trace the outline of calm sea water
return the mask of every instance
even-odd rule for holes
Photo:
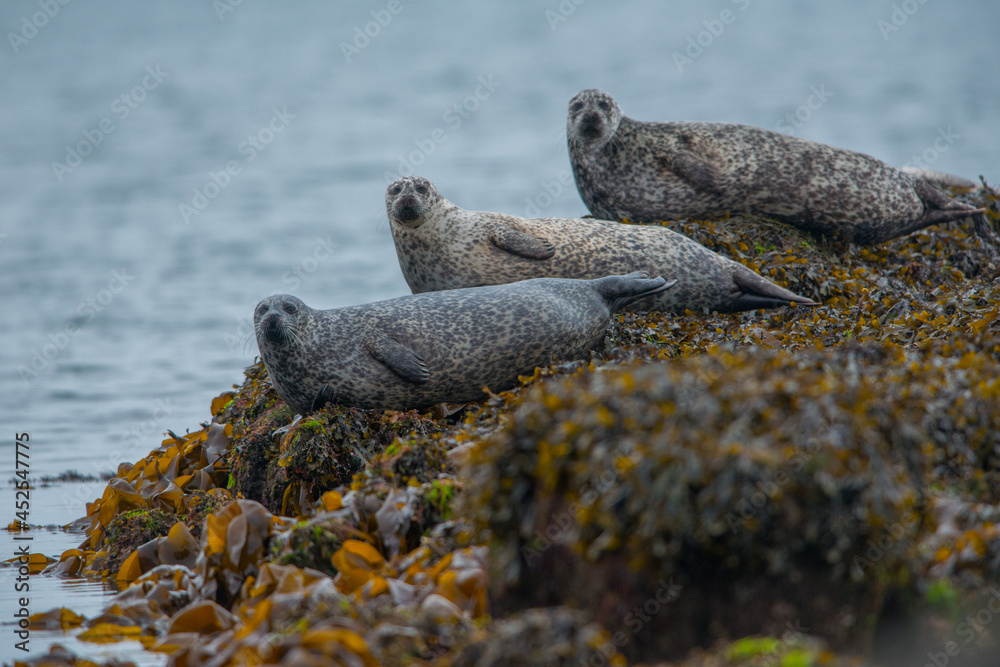
[[[239,381],[256,352],[247,322],[255,302],[272,292],[293,292],[314,307],[331,308],[406,294],[383,210],[387,180],[412,170],[433,179],[446,197],[469,209],[577,216],[586,213],[570,178],[564,135],[565,102],[581,88],[600,87],[614,94],[628,115],[643,120],[694,119],[742,122],[870,153],[900,166],[917,157],[936,169],[1000,181],[1000,7],[993,0],[805,3],[788,0],[639,1],[577,0],[462,4],[409,0],[273,3],[229,0],[158,3],[13,0],[0,4],[0,273],[3,397],[0,401],[0,501],[6,522],[13,518],[14,433],[30,432],[31,476],[103,472],[144,455],[168,428],[181,432],[208,419],[210,399]],[[30,522],[60,525],[82,514],[103,483],[35,488]],[[32,612],[63,604],[95,615],[103,603],[101,587],[34,578],[31,593]],[[12,573],[0,568],[0,658],[14,658]],[[38,530],[34,550],[56,555],[81,537]],[[54,635],[34,635],[31,651],[46,650]],[[0,535],[4,553],[14,553],[11,537]]]

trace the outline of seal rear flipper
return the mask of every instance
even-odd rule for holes
[[[924,205],[926,211],[916,222],[925,226],[938,223],[953,221],[984,214],[986,209],[977,209],[971,206],[955,200],[933,187],[923,180],[915,179],[915,190],[918,197]]]
[[[992,234],[985,223],[985,209],[978,209],[953,199],[922,180],[913,177],[912,182],[914,190],[924,207],[924,212],[919,218],[900,224],[858,225],[854,231],[854,241],[866,244],[875,244],[906,235],[932,225],[959,221],[970,217],[974,220],[976,234],[992,242]]]
[[[676,284],[677,280],[666,281],[663,277],[649,278],[642,272],[634,272],[626,275],[605,277],[597,280],[597,290],[607,302],[613,314],[622,308],[641,299],[666,291]]]
[[[733,281],[740,293],[735,296],[732,303],[734,307],[730,312],[737,312],[762,308],[774,308],[794,303],[802,305],[814,306],[818,304],[810,299],[800,296],[769,281],[747,268],[741,265],[732,275]]]
[[[409,348],[391,337],[384,336],[366,343],[365,346],[374,359],[384,365],[402,379],[415,384],[426,384],[430,378],[430,373],[424,361],[414,352]]]
[[[723,193],[723,175],[715,166],[691,152],[685,151],[677,151],[659,158],[661,166],[680,179],[685,181],[699,191],[719,194]]]
[[[551,258],[555,252],[555,246],[548,241],[514,229],[505,225],[498,225],[490,232],[490,241],[499,248],[507,252],[529,259],[543,260]]]
[[[984,221],[985,209],[932,209],[928,208],[925,212],[914,224],[911,228],[907,228],[901,233],[895,236],[899,236],[931,225],[950,222],[959,221],[969,217],[973,218],[975,222],[977,231],[982,230],[982,223]],[[982,218],[982,222],[978,220]]]

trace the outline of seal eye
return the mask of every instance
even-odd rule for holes
[[[393,195],[398,195],[401,191],[401,187],[399,186],[394,186],[389,192]]]
[[[425,186],[421,185],[416,188],[416,191],[420,194],[427,194],[428,190],[429,189]]]
[[[570,106],[571,111],[576,112],[581,110],[583,106],[582,102],[577,101]]]
[[[283,309],[287,314],[294,315],[297,311],[297,307],[293,304],[287,303],[283,305]]]
[[[605,111],[609,111],[611,107],[610,108],[610,104],[606,101],[603,100],[598,103],[598,105],[601,109]]]
[[[261,304],[256,310],[255,316],[257,317],[261,317],[265,314],[268,309],[267,305],[263,304]]]

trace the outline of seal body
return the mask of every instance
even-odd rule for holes
[[[466,402],[483,398],[485,386],[496,392],[511,387],[520,375],[557,359],[579,358],[601,340],[614,312],[629,302],[663,291],[672,285],[663,279],[634,274],[591,280],[540,279],[506,285],[412,295],[374,303],[331,310],[314,310],[290,294],[267,297],[256,306],[254,317],[257,345],[274,387],[285,402],[302,415],[331,402],[372,409],[410,409],[446,402]]]
[[[792,302],[810,305],[814,302],[778,286],[740,264],[716,254],[691,239],[660,226],[638,226],[600,220],[547,218],[527,219],[495,213],[467,211],[446,200],[428,180],[420,177],[405,177],[390,184],[386,195],[387,213],[401,269],[410,288],[416,293],[491,284],[500,284],[544,276],[582,279],[635,271],[677,279],[678,284],[671,290],[634,304],[638,310],[656,309],[682,313],[687,309],[700,312],[731,312],[787,305]]]
[[[758,128],[737,124],[698,122],[639,122],[624,116],[614,99],[602,90],[583,90],[569,101],[567,132],[570,156],[578,191],[592,214],[599,218],[648,222],[685,218],[717,218],[729,214],[754,213],[782,221],[808,231],[865,244],[875,244],[933,224],[982,215],[984,211],[953,200],[924,181],[869,156]]]

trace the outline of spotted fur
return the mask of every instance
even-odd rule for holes
[[[446,200],[427,179],[407,176],[389,185],[386,195],[387,212],[402,272],[413,293],[513,282],[537,277],[586,278],[636,271],[678,280],[677,287],[633,306],[640,310],[657,309],[681,313],[687,308],[697,312],[731,312],[813,302],[776,285],[742,265],[721,256],[682,235],[662,227],[627,225],[608,221],[552,218],[526,219],[495,213],[467,211]]]
[[[594,217],[648,223],[683,218],[715,218],[730,214],[754,213],[771,217],[803,229],[864,244],[879,243],[937,223],[974,217],[979,229],[984,211],[953,200],[926,182],[867,155],[812,142],[776,132],[738,124],[699,122],[639,122],[624,116],[616,101],[604,91],[589,89],[576,94],[569,102],[567,128],[570,157],[579,193]]]
[[[294,410],[304,415],[328,402],[374,409],[410,409],[446,402],[465,402],[483,398],[483,387],[499,392],[515,384],[518,376],[553,361],[579,358],[602,340],[612,314],[626,304],[670,288],[670,282],[637,274],[589,280],[540,279],[506,285],[428,293],[332,310],[314,310],[292,295],[275,295],[259,302],[254,315],[256,339],[261,356],[277,393]]]

